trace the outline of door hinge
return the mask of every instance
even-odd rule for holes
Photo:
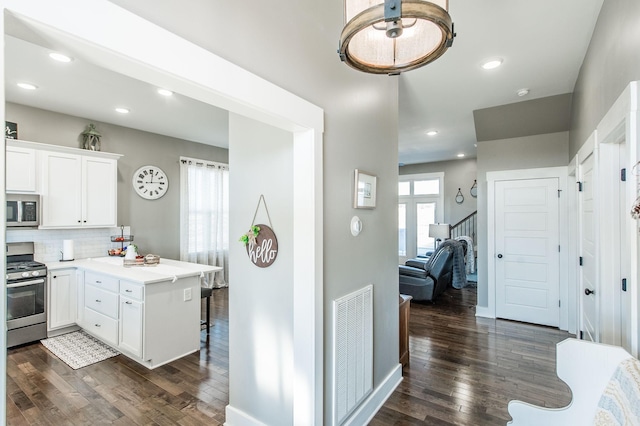
[[[558,305],[560,309],[561,306],[561,300],[559,300]]]
[[[558,252],[561,252],[561,247],[562,246],[558,245]]]
[[[622,280],[622,291],[627,291],[627,280],[628,279],[624,278]]]
[[[583,332],[581,329],[579,335],[580,340],[583,340]]]
[[[579,258],[579,265],[582,266],[583,266],[583,258],[581,255]]]
[[[557,192],[558,197],[559,199],[561,195],[561,191],[563,190],[558,189]]]
[[[626,180],[626,168],[622,168],[620,172],[620,177],[621,181],[625,182]]]
[[[581,192],[583,191],[583,183],[579,181],[580,182],[577,182],[578,187],[578,191]]]

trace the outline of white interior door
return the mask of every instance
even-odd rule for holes
[[[580,226],[580,261],[581,265],[579,277],[580,283],[581,328],[584,340],[599,342],[599,314],[598,297],[599,293],[598,284],[598,272],[596,252],[597,248],[596,237],[596,222],[594,192],[594,155],[590,154],[580,165],[580,181],[579,204]]]
[[[558,195],[559,183],[557,178],[534,179],[495,181],[495,231],[496,317],[552,326],[559,326],[559,273],[559,200]]]

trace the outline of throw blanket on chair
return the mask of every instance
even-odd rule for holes
[[[467,248],[466,253],[466,274],[473,274],[475,271],[475,256],[472,237],[464,236],[460,236],[455,239],[465,244],[466,244]]]
[[[451,246],[453,250],[453,264],[452,283],[452,287],[459,289],[467,286],[468,285],[466,277],[465,266],[464,249],[463,245],[460,241],[449,239],[442,242],[440,246]]]

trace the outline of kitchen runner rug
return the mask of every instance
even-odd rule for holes
[[[110,347],[82,331],[77,331],[46,339],[41,340],[42,344],[61,360],[75,370],[98,362],[120,354]]]

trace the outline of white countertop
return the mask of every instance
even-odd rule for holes
[[[149,284],[188,277],[194,276],[198,276],[204,273],[221,271],[223,267],[198,264],[161,258],[159,264],[154,266],[123,266],[123,257],[100,257],[61,262],[50,262],[46,264],[49,271],[53,271],[61,269],[75,268],[112,276],[130,281],[139,282],[145,284]]]

